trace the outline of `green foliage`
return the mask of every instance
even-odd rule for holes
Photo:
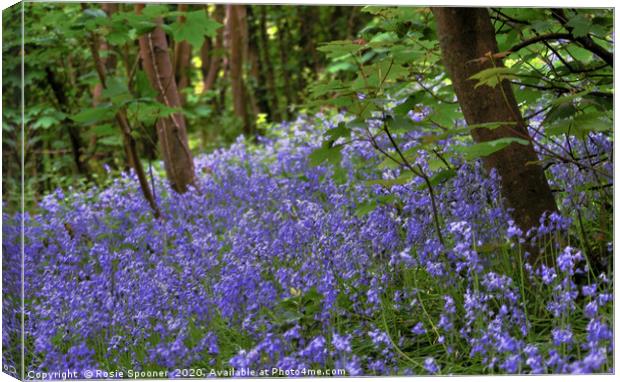
[[[611,133],[613,128],[613,122],[610,115],[601,115],[600,113],[592,111],[594,112],[581,113],[571,118],[565,118],[557,121],[546,129],[547,136],[572,135],[585,140],[590,132],[606,132]]]
[[[473,80],[478,80],[477,85],[476,83],[475,88],[485,85],[491,87],[496,87],[500,83],[505,80],[514,80],[518,79],[518,76],[516,70],[512,68],[500,67],[495,67],[483,70],[469,78]]]
[[[111,105],[108,105],[99,107],[86,109],[71,117],[75,122],[86,124],[93,124],[99,122],[106,121],[110,119],[115,115],[116,111]]]
[[[459,146],[455,147],[455,151],[462,153],[467,160],[471,160],[483,157],[488,156],[514,143],[524,145],[529,145],[530,143],[526,140],[519,138],[501,138],[495,140],[473,144],[468,146]]]
[[[341,159],[341,155],[340,151],[342,147],[341,146],[335,147],[331,147],[328,145],[317,149],[310,154],[309,159],[311,165],[315,166],[323,163],[324,162],[335,165],[339,166]]]
[[[205,36],[210,37],[215,37],[216,30],[222,27],[222,24],[212,20],[204,10],[200,10],[196,11],[191,11],[184,14],[185,20],[178,20],[171,24],[170,28],[175,41],[188,41],[193,47],[200,47],[204,40]]]

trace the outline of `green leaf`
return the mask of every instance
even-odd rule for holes
[[[131,40],[128,31],[111,31],[106,37],[106,41],[113,45],[122,45]]]
[[[613,124],[612,120],[603,114],[596,112],[580,114],[573,118],[569,119],[565,119],[554,124],[547,128],[544,132],[549,136],[555,136],[567,134],[583,139],[591,132],[609,132],[613,131]]]
[[[309,156],[309,162],[311,166],[316,166],[321,164],[326,161],[332,164],[339,164],[341,159],[341,146],[336,147],[321,147],[313,151]]]
[[[474,80],[478,80],[478,82],[474,87],[477,88],[484,85],[489,86],[494,88],[496,86],[503,80],[512,80],[518,78],[518,74],[514,68],[499,67],[494,67],[487,69],[483,70],[469,77],[469,79]]]
[[[368,43],[368,45],[372,48],[390,47],[395,44],[398,40],[398,36],[392,32],[382,32],[372,37]]]
[[[594,56],[592,52],[576,45],[569,44],[564,46],[564,50],[568,52],[568,54],[576,60],[579,61],[584,62],[591,61]]]
[[[354,64],[344,61],[340,61],[329,65],[326,69],[327,72],[331,73],[335,73],[343,71],[350,71],[352,72],[357,70],[357,68]]]
[[[119,134],[119,131],[115,127],[110,124],[100,124],[102,125],[97,125],[93,127],[90,131],[97,136],[101,137],[115,135]]]
[[[381,185],[388,188],[394,185],[402,185],[407,183],[411,181],[413,174],[409,171],[404,172],[396,178],[392,179],[386,179],[370,180],[365,183],[371,185]]]
[[[411,110],[419,103],[420,103],[421,98],[420,96],[420,92],[416,92],[408,97],[406,101],[395,107],[393,110],[395,114],[406,114]]]
[[[575,37],[583,37],[587,35],[592,27],[592,23],[586,18],[582,15],[578,15],[573,17],[568,20],[567,25],[573,28],[572,33]]]
[[[109,106],[102,106],[94,108],[90,108],[86,109],[79,113],[70,117],[74,121],[79,123],[92,124],[113,118],[116,112],[116,109],[108,105]]]
[[[345,123],[341,121],[336,128],[331,129],[326,132],[326,136],[330,138],[329,139],[334,141],[342,137],[349,137],[351,133],[351,131],[347,128]]]
[[[593,90],[587,89],[584,90],[573,94],[571,94],[554,99],[551,103],[553,105],[557,105],[569,103],[590,93]]]
[[[400,164],[395,162],[395,161],[390,158],[386,157],[377,167],[379,169],[396,169],[400,167]]]
[[[355,210],[354,212],[356,217],[360,218],[366,215],[375,210],[378,206],[378,205],[377,201],[371,200],[360,204]]]
[[[159,118],[168,116],[174,113],[183,111],[180,109],[169,107],[150,98],[145,99],[138,99],[131,103],[128,108],[128,114],[133,118],[146,125],[153,125]]]
[[[216,21],[209,18],[204,10],[186,12],[186,18],[184,21],[176,20],[170,27],[174,38],[176,42],[184,41],[188,41],[189,44],[197,48],[201,47],[205,36],[214,37],[217,30],[223,26]]]
[[[470,160],[488,156],[504,148],[513,143],[525,145],[531,144],[526,140],[519,138],[506,137],[508,138],[501,138],[496,140],[474,144],[469,146],[458,146],[453,149],[458,152],[462,153],[467,160]]]
[[[34,129],[41,128],[46,129],[55,124],[59,121],[53,117],[45,116],[40,118],[33,124]]]
[[[98,139],[97,142],[103,145],[112,146],[122,146],[122,139],[120,135],[121,134],[117,135],[113,135],[107,136],[103,138]]]
[[[577,108],[570,102],[566,102],[552,108],[550,112],[547,113],[545,117],[544,123],[550,123],[558,120],[565,119],[571,117],[577,113]]]
[[[341,58],[348,55],[355,54],[363,48],[363,45],[357,44],[350,40],[336,40],[322,45],[316,49],[326,54],[327,58],[334,59]]]
[[[154,98],[158,95],[158,92],[152,87],[147,75],[144,71],[138,70],[136,74],[136,79],[135,83],[136,87],[139,97]]]
[[[456,120],[462,119],[462,115],[459,111],[459,107],[458,104],[444,103],[439,103],[433,106],[433,113],[429,117],[429,119],[438,124],[445,127],[449,127],[453,126]]]
[[[349,89],[349,87],[342,83],[343,82],[338,80],[334,80],[326,83],[319,83],[311,84],[308,88],[313,98],[317,98],[324,95],[335,92],[343,91]]]
[[[362,67],[368,83],[372,86],[379,86],[382,82],[395,80],[405,78],[409,75],[409,69],[391,59],[387,58],[368,66]]]
[[[391,48],[390,51],[391,56],[394,58],[394,62],[398,64],[409,64],[422,57],[424,53],[422,50],[416,47],[413,47],[397,45]]]
[[[408,116],[396,115],[390,119],[388,124],[389,130],[393,133],[399,134],[408,132],[415,129],[417,127],[411,119]]]
[[[445,169],[440,171],[439,171],[433,175],[430,179],[430,183],[433,188],[440,184],[456,176],[456,171],[453,169]],[[420,190],[426,189],[428,186],[425,181],[417,188]]]
[[[148,4],[141,10],[141,14],[150,18],[163,17],[164,15],[165,17],[168,12],[168,8],[166,5],[160,4]]]
[[[125,103],[133,98],[129,91],[128,87],[124,80],[118,77],[111,77],[107,82],[107,88],[102,91],[102,96],[110,101],[112,104],[117,105]]]
[[[476,124],[468,125],[469,130],[470,129],[486,129],[493,130],[498,128],[502,126],[516,126],[516,122],[512,121],[508,121],[506,122],[491,122]]]

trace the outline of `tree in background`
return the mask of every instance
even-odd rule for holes
[[[192,54],[192,48],[193,48],[187,40],[177,42],[174,46],[174,58],[173,65],[177,87],[180,96],[181,104],[185,104],[185,96],[184,91],[190,84],[189,72]],[[178,17],[178,21],[180,24],[184,24],[186,20],[184,13],[188,11],[188,4],[179,4],[177,10],[182,13]]]
[[[253,130],[252,126],[252,122],[248,113],[246,97],[247,95],[247,89],[244,80],[244,64],[247,58],[247,34],[244,33],[246,26],[246,5],[233,5],[231,4],[226,6],[226,25],[227,43],[229,51],[229,55],[228,62],[232,95],[233,109],[236,116],[242,121],[243,131],[247,136],[251,135]]]
[[[194,180],[194,167],[192,155],[189,148],[184,115],[178,111],[176,111],[167,116],[161,117],[157,120],[157,132],[163,159],[167,175],[173,189],[181,193],[187,191],[188,187]],[[175,79],[175,75],[171,61],[165,32],[161,26],[163,19],[159,16],[156,20],[157,26],[151,31],[146,33],[139,38],[141,60],[144,69],[147,74],[151,84],[158,94],[157,99],[168,108],[181,108],[181,100]],[[144,5],[137,4],[135,7],[138,14],[144,9]]]

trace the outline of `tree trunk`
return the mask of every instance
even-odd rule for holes
[[[91,177],[90,176],[87,166],[82,157],[83,151],[83,143],[79,131],[79,127],[75,125],[73,121],[67,117],[63,122],[66,126],[70,141],[73,158],[78,173],[87,177]],[[55,72],[50,67],[46,67],[46,72],[47,80],[62,112],[67,116],[72,114],[65,88],[63,84],[56,76]]]
[[[247,84],[247,93],[251,101],[251,109],[253,115],[258,115],[262,110],[257,100],[260,96],[257,88],[260,84],[259,61],[258,54],[256,51],[255,45],[250,47],[248,54],[249,54],[248,59],[250,65],[249,76],[251,79]]]
[[[172,188],[179,193],[184,193],[193,182],[195,176],[193,159],[188,143],[185,120],[181,113],[174,113],[168,116],[159,118],[156,125],[157,132],[167,176]],[[152,86],[158,93],[158,101],[169,107],[180,108],[181,102],[175,79],[167,41],[165,33],[161,26],[163,22],[161,16],[156,19],[157,26],[154,30],[140,37],[139,41],[142,64]],[[145,6],[137,3],[135,7],[138,14]]]
[[[99,52],[104,52],[106,53],[104,57],[100,57],[106,70],[107,75],[108,74],[114,73],[117,63],[117,56],[112,53],[112,49],[105,39],[101,38],[99,40]],[[100,82],[95,84],[92,90],[92,103],[94,107],[98,106],[100,102],[103,89],[103,86]],[[118,11],[118,4],[114,3],[101,3],[101,9],[106,13],[107,17]],[[87,161],[96,155],[97,136],[93,134],[88,145],[89,153]],[[131,166],[128,159],[125,166],[125,171],[129,170]],[[130,157],[126,147],[125,149],[126,158]]]
[[[315,29],[314,27],[319,21],[318,7],[310,5],[297,8],[301,26],[300,37],[300,45],[302,49],[303,58],[305,63],[304,67],[311,69],[311,76],[315,77],[321,70],[320,61],[315,43]]]
[[[269,95],[267,91],[267,82],[264,69],[265,67],[262,53],[264,48],[261,44],[261,40],[256,12],[256,6],[248,8],[248,18],[250,42],[252,48],[250,51],[250,60],[251,68],[250,73],[254,83],[254,99],[257,104],[259,111],[266,114],[271,120],[272,112],[269,100]]]
[[[267,32],[267,11],[266,6],[260,6],[259,31],[260,36],[262,57],[261,60],[263,64],[261,70],[264,74],[266,81],[267,96],[271,112],[270,119],[273,121],[281,121],[282,119],[279,108],[275,82],[273,66],[271,60],[269,39]]]
[[[203,60],[203,63],[208,60],[208,69],[203,79],[204,83],[203,92],[205,92],[212,89],[217,79],[218,74],[220,70],[222,61],[223,35],[223,28],[219,28],[216,33],[215,42],[211,51],[205,50],[201,51],[201,56]],[[222,24],[224,17],[225,9],[223,5],[218,4],[215,5],[214,20]],[[209,49],[210,47],[203,46],[203,49]]]
[[[284,87],[286,100],[286,104],[288,105],[284,112],[284,118],[288,119],[290,118],[289,111],[291,106],[297,103],[296,95],[291,83],[292,78],[292,74],[289,66],[288,55],[292,48],[289,44],[290,39],[287,39],[287,32],[289,29],[288,21],[285,14],[281,19],[281,23],[278,27],[278,31],[279,49],[281,70],[284,83]]]
[[[503,66],[501,60],[487,61],[477,60],[489,53],[496,53],[498,49],[493,28],[487,9],[481,8],[433,8],[433,13],[436,19],[438,35],[442,52],[442,60],[450,76],[460,105],[468,125],[492,122],[512,122],[517,124],[503,126],[496,129],[488,129],[480,128],[472,130],[472,136],[475,142],[484,142],[507,137],[530,138],[513,93],[510,83],[506,81],[495,87],[483,86],[475,87],[477,82],[468,78],[484,69]],[[537,226],[543,213],[557,211],[557,207],[541,166],[535,163],[538,159],[533,146],[513,143],[505,148],[485,158],[483,162],[487,170],[496,169],[501,178],[501,191],[508,204],[513,210],[512,216],[524,233],[531,228]]]
[[[115,55],[111,54],[111,50],[112,50],[105,39],[101,38],[99,42],[99,53],[107,53],[101,59],[105,67],[107,73],[111,73],[115,69],[117,62]],[[103,89],[102,83],[96,83],[92,91],[93,101],[93,106],[97,106],[100,102],[101,93]],[[112,3],[101,3],[101,9],[105,12],[108,17],[113,13],[117,12],[118,8],[118,4]]]
[[[185,104],[185,95],[183,91],[185,88],[189,86],[189,75],[192,47],[187,40],[176,43],[174,51],[174,64],[173,64],[178,91],[180,96],[181,104]],[[178,4],[178,12],[186,12],[188,8],[188,4]],[[180,15],[178,19],[180,23],[185,23],[185,15]]]
[[[122,108],[116,113],[115,118],[121,130],[124,146],[129,164],[134,168],[143,195],[149,204],[156,218],[160,218],[160,212],[155,200],[154,195],[148,183],[141,163],[138,155],[135,140],[131,133],[131,127],[126,115],[126,108]],[[90,49],[94,62],[96,71],[103,89],[106,89],[107,79],[105,65],[99,54],[99,42],[96,34],[92,34],[92,39],[90,43]],[[88,5],[81,3],[82,9],[86,9]]]
[[[246,109],[245,88],[243,81],[243,61],[244,45],[241,18],[245,5],[227,5],[227,24],[230,54],[229,61],[229,66],[230,78],[233,100],[233,109],[236,116],[241,119],[243,126],[243,132],[249,137],[252,133],[251,125],[248,114]]]

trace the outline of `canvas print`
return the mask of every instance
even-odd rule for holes
[[[551,374],[608,374],[614,372],[613,173],[613,8],[446,7],[375,5],[358,6],[195,3],[20,2],[2,12],[2,277],[2,371],[21,380],[181,378]]]

